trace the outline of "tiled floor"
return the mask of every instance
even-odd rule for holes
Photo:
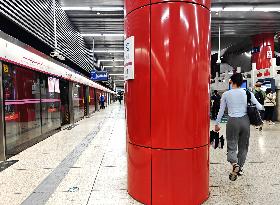
[[[81,121],[71,130],[64,130],[28,149],[9,160],[20,160],[0,174],[0,205],[39,205],[43,204],[52,205],[124,205],[139,204],[126,193],[126,147],[124,109],[119,104],[115,104],[103,111],[98,112],[91,117]],[[280,124],[271,126],[266,126],[263,132],[252,130],[250,150],[244,176],[239,178],[237,182],[230,182],[227,177],[230,167],[226,161],[226,150],[211,150],[210,183],[210,199],[203,205],[245,205],[249,204],[258,205],[280,205],[280,173],[279,169],[280,155]]]

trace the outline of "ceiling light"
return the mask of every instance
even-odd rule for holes
[[[100,61],[105,62],[124,62],[124,60],[118,59],[102,59],[98,61],[102,62]]]
[[[212,6],[211,11],[216,12],[222,11],[223,9],[223,7],[213,7]]]
[[[248,52],[243,53],[248,57],[252,57],[252,56],[251,52],[247,53]]]
[[[98,12],[97,11],[97,15],[100,15],[102,13]]]
[[[122,11],[125,9],[122,7],[62,7],[63,10],[81,11]]]
[[[121,33],[117,34],[106,34],[98,33],[100,34],[97,33],[95,34],[81,34],[81,36],[86,37],[103,37],[101,36],[108,37],[124,37],[124,34],[119,34]]]
[[[125,74],[108,74],[111,76],[123,76]]]
[[[76,11],[91,11],[92,10],[91,7],[62,7],[63,10]]]
[[[280,11],[280,8],[274,7],[275,8],[271,7],[272,8],[266,7],[255,7],[254,10],[255,11],[271,12],[274,11]]]
[[[276,11],[280,12],[280,8],[278,7],[251,7],[245,6],[241,7],[243,6],[235,7],[230,6],[228,7],[212,7],[211,10],[212,12],[229,11],[231,12],[236,11],[254,11],[271,12],[278,12]]]
[[[124,66],[104,66],[104,68],[124,68]]]
[[[91,10],[94,11],[122,11],[125,9],[122,7],[92,7]]]
[[[96,53],[124,53],[124,50],[97,50],[93,51]]]
[[[252,11],[255,9],[252,7],[226,7],[225,6],[224,11]]]

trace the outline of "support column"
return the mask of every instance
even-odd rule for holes
[[[145,0],[139,1],[125,0],[125,37],[135,36],[134,74],[136,79],[125,82],[128,155],[128,191],[131,196],[144,204],[163,205],[193,205],[202,204],[209,196],[209,106],[210,53],[210,0],[187,0],[183,1],[153,0]]]
[[[259,34],[252,37],[253,49],[252,59],[252,63],[256,63],[257,75],[258,78],[266,78],[271,77],[272,72],[270,69],[271,65],[271,59],[274,58],[274,33],[265,33],[263,34]]]

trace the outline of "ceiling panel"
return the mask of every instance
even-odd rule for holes
[[[225,11],[217,12],[211,11],[212,19],[211,25],[212,27],[212,46],[214,50],[217,50],[219,25],[221,26],[222,44],[223,48],[234,50],[236,48],[241,47],[246,50],[250,47],[250,37],[253,35],[266,32],[271,32],[275,33],[280,32],[280,12],[267,12],[245,11]],[[82,34],[109,33],[123,33],[124,27],[124,11],[105,11],[101,12],[93,11],[66,11],[73,24]],[[212,7],[235,7],[254,6],[276,7],[280,8],[280,0],[274,0],[212,0]],[[62,6],[67,7],[123,7],[125,1],[121,0],[60,0]],[[95,50],[123,50],[123,37],[94,37],[95,41]],[[123,53],[96,53],[99,59],[123,59]],[[88,48],[92,50],[93,37],[83,37]],[[123,62],[103,62],[103,66],[118,66],[123,65]],[[107,70],[112,73],[123,73],[123,68],[113,68]]]

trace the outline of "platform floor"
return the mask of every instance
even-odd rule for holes
[[[44,204],[51,205],[123,205],[140,204],[132,199],[127,193],[126,188],[126,146],[124,108],[118,104],[114,104],[105,110],[95,113],[91,118],[87,118],[77,123],[78,125],[71,130],[64,130],[9,159],[14,164],[0,173],[0,205],[40,205]],[[252,127],[251,144],[248,159],[245,169],[245,175],[239,178],[235,183],[228,180],[228,174],[230,167],[226,161],[226,150],[211,150],[210,179],[210,199],[203,205],[245,205],[249,204],[258,205],[280,205],[280,124],[271,126],[266,125],[263,132],[256,131]],[[226,131],[223,126],[222,132]]]

